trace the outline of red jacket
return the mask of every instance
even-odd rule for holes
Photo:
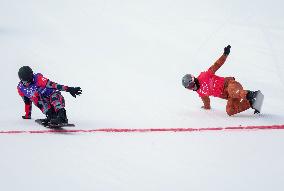
[[[207,70],[209,71],[203,72],[197,77],[197,78],[200,84],[200,88],[197,91],[200,97],[211,96],[218,97],[222,98],[222,95],[224,87],[224,83],[225,79],[224,77],[220,77],[214,74],[213,74],[211,70]]]
[[[227,99],[227,94],[225,90],[226,82],[227,84],[228,80],[235,79],[231,77],[222,77],[215,75],[215,72],[225,63],[227,56],[228,55],[223,54],[207,71],[203,72],[197,77],[198,81],[199,81],[200,87],[197,91],[203,102],[206,109],[210,109],[210,100],[209,96],[219,97],[220,98]]]

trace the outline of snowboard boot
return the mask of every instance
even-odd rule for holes
[[[259,111],[254,108],[253,107],[254,103],[256,100],[257,95],[258,91],[251,91],[247,90],[247,93],[246,98],[249,102],[252,109],[255,109],[254,114],[256,114],[261,113]]]
[[[68,120],[66,114],[66,110],[63,108],[58,110],[56,118],[51,119],[50,123],[56,125],[58,125],[68,123]]]
[[[50,123],[51,119],[54,119],[56,116],[56,114],[53,108],[50,108],[46,113],[46,118],[44,119],[42,119],[42,123],[46,124]]]
[[[252,106],[255,100],[257,93],[257,91],[251,91],[247,90],[247,93],[246,98],[250,103],[251,107]]]

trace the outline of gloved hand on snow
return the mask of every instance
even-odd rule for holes
[[[26,115],[22,116],[23,119],[31,119],[31,116],[24,116]]]
[[[224,50],[224,54],[228,56],[230,54],[230,50],[231,46],[229,45],[225,47]]]
[[[206,110],[210,110],[212,108],[210,106],[204,107],[206,106],[202,106],[201,108]]]
[[[76,95],[81,95],[82,93],[82,89],[79,87],[68,87],[68,89],[66,91],[70,93],[72,96],[76,98]]]

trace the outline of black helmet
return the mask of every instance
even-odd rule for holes
[[[19,69],[18,74],[18,75],[21,81],[31,81],[33,78],[33,73],[32,69],[28,66],[23,66]]]

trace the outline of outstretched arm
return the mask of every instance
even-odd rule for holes
[[[49,79],[46,78],[41,75],[40,74],[38,78],[37,82],[38,80],[38,85],[42,87],[45,87],[55,89],[60,91],[64,91],[69,92],[73,97],[77,97],[75,96],[78,95],[82,94],[82,91],[80,87],[70,87],[62,85],[59,84],[49,80]]]
[[[46,85],[47,89],[48,88],[56,89],[60,91],[67,91],[68,87],[68,86],[61,85],[52,81],[48,80],[47,84]]]
[[[214,75],[216,71],[224,64],[226,60],[228,55],[229,55],[231,46],[229,44],[228,46],[224,48],[224,52],[222,56],[209,68],[209,69]]]
[[[80,87],[70,87],[58,84],[49,80],[46,86],[47,87],[59,90],[60,91],[64,91],[69,92],[72,96],[76,98],[76,96],[82,94],[82,91]]]

